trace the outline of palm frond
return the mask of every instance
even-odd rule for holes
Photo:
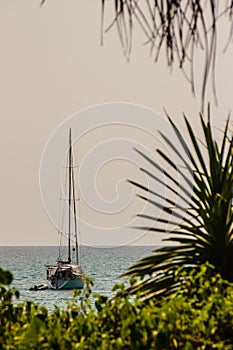
[[[145,297],[163,294],[168,294],[175,290],[179,284],[179,279],[173,277],[178,267],[183,266],[187,271],[191,267],[197,266],[207,261],[214,266],[216,272],[229,281],[233,281],[233,203],[232,199],[233,191],[233,139],[229,131],[229,117],[227,120],[220,145],[215,141],[210,120],[210,110],[208,108],[207,123],[202,114],[200,118],[203,134],[204,150],[186,116],[184,118],[189,144],[185,139],[169,116],[168,119],[180,145],[179,151],[164,134],[160,134],[169,147],[183,164],[180,168],[160,149],[158,153],[166,163],[179,173],[185,181],[188,188],[180,184],[179,191],[174,190],[172,186],[156,177],[150,172],[143,169],[145,173],[164,186],[170,193],[181,194],[187,207],[178,205],[170,198],[164,196],[151,189],[134,181],[130,180],[131,184],[153,196],[153,200],[147,196],[138,195],[152,206],[162,209],[162,217],[157,218],[153,215],[138,214],[139,218],[148,220],[155,223],[151,226],[142,225],[136,228],[158,233],[167,233],[167,240],[175,244],[155,250],[154,254],[141,260],[127,270],[124,275],[142,278],[129,288],[130,293],[134,293],[140,290]],[[143,153],[137,150],[147,161],[164,175],[167,180],[179,185],[168,172]],[[173,225],[174,228],[168,235],[167,225]],[[184,168],[188,170],[191,180],[186,174],[181,175]],[[182,148],[187,159],[181,152]],[[192,149],[188,147],[191,141]],[[161,227],[162,223],[166,226]]]
[[[127,60],[130,58],[133,42],[133,31],[137,28],[141,29],[145,37],[145,44],[149,46],[149,52],[156,63],[164,50],[167,60],[167,65],[172,67],[177,63],[190,84],[193,93],[195,94],[195,75],[194,58],[196,51],[200,48],[204,51],[205,55],[203,61],[203,65],[204,71],[202,79],[202,108],[204,105],[207,86],[210,80],[212,81],[212,90],[217,104],[217,96],[215,84],[215,76],[217,33],[217,26],[220,19],[227,18],[229,25],[229,33],[228,46],[232,39],[233,32],[232,28],[233,20],[233,0],[225,1],[220,7],[216,0],[209,0],[204,2],[199,0],[191,1],[184,0],[174,1],[157,1],[149,0],[145,1],[135,0],[120,0],[110,1],[102,0],[102,23],[106,7],[113,8],[113,18],[110,25],[103,31],[106,33],[115,25],[119,34],[120,43]]]

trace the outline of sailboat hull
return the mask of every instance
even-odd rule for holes
[[[71,280],[67,282],[66,282],[64,286],[60,289],[70,290],[75,289],[83,289],[84,287],[84,281],[82,280]]]
[[[84,280],[71,280],[67,281],[61,281],[59,284],[59,280],[57,284],[54,284],[52,285],[49,280],[48,282],[48,286],[50,289],[57,290],[67,290],[80,289],[80,290],[84,288]]]
[[[49,288],[56,290],[65,289],[69,290],[74,289],[83,289],[84,287],[84,278],[81,270],[79,266],[78,265],[62,264],[57,265],[49,266],[47,268],[47,281]]]

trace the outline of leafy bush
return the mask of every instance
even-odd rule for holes
[[[89,290],[81,305],[74,298],[64,311],[56,307],[50,314],[46,308],[27,301],[14,306],[7,296],[1,297],[0,312],[1,321],[0,336],[0,348],[9,350],[14,349],[26,350],[33,349],[59,349],[63,350],[82,349],[98,349],[102,350],[121,349],[147,350],[152,349],[166,350],[173,349],[233,349],[232,341],[233,337],[233,290],[232,285],[225,281],[219,275],[213,274],[213,269],[210,265],[204,264],[188,274],[185,270],[178,271],[176,276],[182,276],[182,284],[176,293],[170,298],[142,300],[139,294],[133,298],[126,293],[124,284],[115,286],[115,297],[110,300],[103,296],[96,296],[95,307],[90,308],[89,299]],[[10,289],[4,292],[9,296]]]

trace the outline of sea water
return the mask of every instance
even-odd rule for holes
[[[45,265],[56,263],[56,260],[58,252],[57,247],[18,247],[13,246],[9,247],[0,247],[0,266],[5,269],[9,270],[13,273],[14,279],[12,286],[16,287],[20,293],[20,301],[30,300],[45,306],[51,310],[55,305],[64,309],[68,301],[72,299],[72,291],[66,290],[62,290],[56,291],[52,290],[38,291],[29,291],[30,287],[42,283],[46,283],[46,269]],[[95,248],[83,246],[80,251],[80,258],[84,273],[92,278],[94,285],[92,288],[93,294],[101,294],[109,297],[113,295],[112,288],[115,284],[124,282],[120,275],[141,258],[152,254],[156,247],[146,246],[128,246],[113,248]]]

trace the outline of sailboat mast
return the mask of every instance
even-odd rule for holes
[[[68,189],[69,193],[68,195],[69,207],[68,226],[68,263],[72,262],[71,261],[71,204],[72,186],[72,153],[71,134],[71,127],[69,130],[69,156],[68,160],[69,176],[69,185]]]

